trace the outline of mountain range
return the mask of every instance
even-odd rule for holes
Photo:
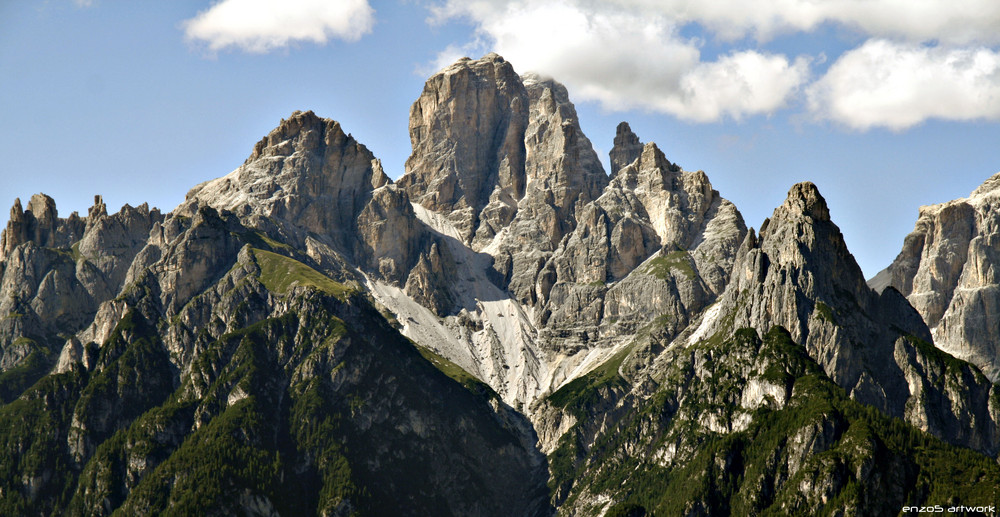
[[[564,86],[550,78],[518,73],[504,58],[492,53],[479,60],[464,58],[430,78],[409,112],[412,153],[403,175],[393,182],[374,155],[335,121],[296,111],[256,144],[246,161],[231,173],[195,186],[169,214],[143,204],[110,214],[99,195],[86,216],[59,217],[55,201],[42,193],[15,203],[0,242],[0,502],[2,515],[754,515],[883,515],[911,506],[966,505],[985,515],[1000,501],[1000,286],[1000,174],[989,179],[968,198],[923,208],[896,261],[866,282],[815,184],[793,184],[784,202],[755,230],[701,171],[688,171],[620,123],[605,172]]]

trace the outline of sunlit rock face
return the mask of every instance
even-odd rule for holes
[[[901,252],[891,265],[871,280],[872,286],[880,290],[890,285],[900,291],[924,318],[933,333],[935,345],[950,354],[979,366],[988,377],[995,381],[1000,375],[1000,280],[997,269],[1000,262],[1000,175],[994,175],[974,191],[969,197],[935,205],[921,207],[914,231],[906,237]]]

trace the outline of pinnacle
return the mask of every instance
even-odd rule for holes
[[[638,138],[635,134],[631,129],[629,124],[625,121],[621,121],[618,125],[616,129],[616,141],[618,141],[620,136],[621,140],[632,142],[637,142]]]
[[[789,192],[786,200],[781,208],[788,210],[793,210],[803,214],[811,216],[815,221],[830,221],[830,216],[828,207],[826,202],[816,186],[811,182],[806,181],[793,185]]]
[[[11,213],[10,218],[13,220],[19,219],[23,216],[23,212],[24,212],[20,198],[18,196],[15,200],[13,205],[11,209]]]
[[[628,165],[640,156],[643,150],[643,145],[636,134],[632,131],[628,123],[623,121],[617,127],[613,143],[613,148],[610,152],[611,168],[611,175],[614,176],[622,168]]]

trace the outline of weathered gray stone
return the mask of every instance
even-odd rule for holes
[[[957,357],[977,365],[994,381],[1000,377],[1000,281],[996,272],[1000,262],[1000,173],[989,179],[967,198],[930,206],[921,207],[914,231],[906,237],[901,251],[892,264],[871,280],[872,287],[881,290],[888,286],[897,288],[921,314],[932,331],[936,346]]]
[[[612,149],[609,153],[610,157],[611,171],[612,178],[617,174],[619,170],[635,161],[641,154],[643,149],[643,145],[639,138],[631,129],[628,123],[623,121],[617,126]]]

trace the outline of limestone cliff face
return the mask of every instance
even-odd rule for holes
[[[480,226],[499,227],[507,225],[513,216],[513,206],[523,196],[526,181],[524,135],[528,123],[529,99],[523,83],[510,64],[495,53],[478,60],[463,59],[429,79],[420,97],[411,108],[409,125],[413,152],[406,164],[406,172],[399,184],[413,200],[434,211],[444,213],[458,230],[463,241],[470,242]],[[483,212],[489,203],[494,206]]]
[[[269,218],[286,224],[282,229],[294,235],[309,232],[326,236],[343,251],[350,253],[356,249],[357,231],[356,220],[372,198],[372,190],[391,183],[370,151],[344,132],[338,122],[317,117],[313,112],[295,112],[255,146],[252,153],[241,167],[224,177],[197,186],[186,196],[190,203],[210,205],[218,210],[242,211],[256,219]],[[182,211],[194,211],[183,206]]]
[[[479,233],[473,247],[489,245],[488,251],[495,259],[495,268],[510,291],[522,302],[534,304],[538,296],[536,284],[545,262],[549,260],[564,238],[577,227],[577,211],[599,197],[609,181],[589,141],[579,126],[575,109],[564,86],[552,80],[529,74],[523,79],[530,98],[530,119],[525,135],[527,187],[525,196],[518,202],[514,219],[508,227]]]
[[[414,214],[408,195],[390,180],[373,154],[343,130],[338,122],[318,117],[313,112],[295,112],[255,146],[253,152],[242,166],[226,176],[200,185],[191,190],[177,214],[191,215],[202,205],[236,213],[246,225],[264,233],[277,232],[283,240],[308,251],[312,259],[321,263],[336,264],[345,259],[381,279],[396,285],[405,285],[413,269],[421,275],[425,268],[419,265],[432,251],[433,238]],[[443,314],[453,309],[450,305],[438,303],[434,306]]]
[[[989,179],[966,198],[936,205],[921,207],[914,231],[906,237],[902,250],[892,264],[872,279],[872,286],[880,290],[891,285],[901,292],[924,318],[933,333],[935,345],[948,353],[977,365],[995,382],[1000,374],[1000,281],[995,270],[1000,259],[1000,173]]]

